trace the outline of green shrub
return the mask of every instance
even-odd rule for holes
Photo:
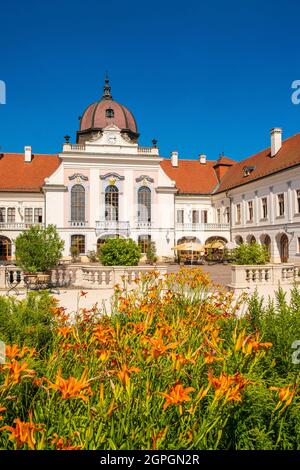
[[[24,270],[31,273],[43,271],[47,271],[56,265],[62,256],[62,252],[64,247],[64,241],[60,239],[59,235],[54,225],[50,225],[45,228],[37,225],[32,227],[28,230],[23,232],[17,237],[15,242],[16,250],[16,258],[17,264]]]
[[[96,262],[98,260],[96,251],[92,250],[90,250],[89,252],[88,250],[87,256],[90,262]]]
[[[242,244],[233,250],[233,258],[235,259],[235,263],[239,265],[259,265],[268,263],[269,256],[267,248],[263,245],[254,242],[249,244]]]
[[[140,259],[141,255],[140,249],[136,243],[131,239],[115,238],[116,239],[110,238],[104,243],[99,252],[99,258],[102,264],[108,266],[133,266],[137,265]]]
[[[52,338],[52,317],[50,309],[54,302],[48,292],[44,291],[39,293],[33,292],[29,293],[26,299],[18,300],[14,297],[0,296],[0,340],[8,344],[18,344],[20,347],[24,345],[40,350],[48,346]]]
[[[148,245],[146,256],[147,256],[147,262],[150,263],[154,263],[157,261],[156,248],[155,242],[150,242]]]

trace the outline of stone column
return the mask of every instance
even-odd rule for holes
[[[0,289],[5,289],[6,287],[5,271],[5,267],[4,266],[0,266]]]
[[[269,210],[270,216],[269,214],[270,224],[274,224],[274,217],[276,208],[274,206],[274,201],[273,186],[270,186],[269,189]]]
[[[287,201],[288,219],[288,223],[292,223],[293,221],[293,201],[292,194],[291,181],[288,181],[287,184],[288,188],[287,193]]]
[[[258,199],[258,192],[257,190],[253,193],[255,194],[254,203],[254,221],[255,225],[258,225],[259,223],[259,216]]]

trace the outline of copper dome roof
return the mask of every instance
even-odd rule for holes
[[[101,100],[93,103],[86,108],[80,120],[80,129],[77,133],[77,142],[81,142],[90,138],[96,132],[103,131],[101,130],[111,124],[113,124],[120,128],[122,132],[127,134],[132,140],[136,141],[139,136],[135,119],[132,113],[124,106],[118,102],[114,101],[110,93],[111,87],[110,88],[108,78],[105,79],[104,93]]]

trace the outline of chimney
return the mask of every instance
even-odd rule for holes
[[[173,167],[178,167],[178,152],[176,151],[172,151],[171,154],[171,163]]]
[[[30,146],[25,146],[24,148],[25,160],[23,161],[27,162],[31,162],[32,158],[32,147]]]
[[[271,129],[271,157],[274,157],[281,148],[282,146],[282,129],[280,128],[275,128]]]
[[[200,164],[206,164],[206,155],[204,154],[200,154],[199,157]]]

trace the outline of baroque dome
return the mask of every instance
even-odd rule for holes
[[[122,133],[127,134],[127,135],[131,141],[136,142],[139,136],[135,119],[132,113],[123,105],[113,100],[110,92],[111,90],[108,77],[105,80],[104,92],[101,100],[90,104],[85,110],[80,120],[80,128],[77,134],[77,143],[83,143],[86,141],[91,139],[96,136],[106,127],[113,124],[120,128]]]

